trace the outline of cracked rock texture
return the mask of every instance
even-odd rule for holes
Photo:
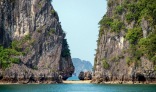
[[[0,0],[0,45],[4,46],[6,48],[10,47],[12,42],[16,41],[17,42],[22,42],[22,44],[18,44],[18,45],[25,54],[18,56],[20,58],[20,62],[21,63],[17,64],[12,63],[8,68],[4,69],[0,68],[0,81],[3,82],[34,83],[48,83],[61,82],[63,78],[65,81],[67,78],[71,76],[74,71],[74,69],[69,50],[67,53],[68,47],[68,46],[67,42],[65,38],[65,34],[61,27],[61,25],[59,21],[59,18],[52,5],[51,4],[51,0]],[[24,40],[22,39],[26,39],[27,36],[28,40]]]
[[[138,16],[140,16],[140,12],[134,12],[138,10],[136,9],[138,8],[130,9],[137,6],[134,5],[144,3],[142,2],[146,0],[131,0],[133,1],[125,0],[107,0],[108,4],[107,12],[101,22],[103,21],[105,22],[101,23],[100,28],[98,43],[96,51],[95,59],[94,72],[92,80],[93,83],[99,83],[110,82],[119,83],[130,82],[134,83],[139,82],[144,82],[148,83],[155,82],[156,76],[155,63],[154,63],[145,56],[150,53],[146,53],[142,55],[138,57],[137,60],[132,58],[137,54],[132,55],[131,51],[132,47],[131,46],[135,47],[139,44],[136,38],[135,43],[131,44],[126,38],[127,32],[130,29],[134,29],[135,27],[139,27],[142,32],[140,37],[145,38],[149,36],[154,33],[155,35],[155,27],[150,25],[149,19],[144,17],[139,17],[140,18],[139,24],[137,19],[133,17],[132,18],[130,22],[126,21],[128,20],[127,14],[132,10],[132,14],[138,14]],[[155,21],[153,16],[153,19],[151,23],[153,23],[152,25],[155,25]],[[117,23],[122,23],[122,25],[117,27],[116,27]],[[136,50],[134,49],[133,53],[136,53],[137,49]],[[132,63],[127,64],[129,60]],[[117,22],[112,22],[112,20],[115,21],[119,21]],[[116,28],[114,29],[113,30],[114,25]],[[109,23],[111,22],[115,24],[113,24]],[[121,27],[120,29],[117,28]],[[142,11],[141,8],[140,11]]]

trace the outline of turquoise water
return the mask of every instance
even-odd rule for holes
[[[79,76],[73,76],[71,77],[70,77],[66,80],[79,80],[78,77]]]
[[[106,84],[25,84],[23,85],[0,85],[0,92],[156,92],[156,85],[125,85],[119,84],[121,85],[117,84],[119,85],[112,84],[114,85]]]

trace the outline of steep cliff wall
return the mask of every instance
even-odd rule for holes
[[[61,75],[63,79],[66,79],[71,76],[74,71],[73,62],[72,64],[70,53],[67,42],[65,38],[65,34],[61,27],[57,13],[56,13],[51,4],[51,0],[0,0],[0,46],[1,44],[0,54],[1,58],[0,59],[1,64],[0,69],[0,80],[4,82],[19,82],[23,83],[30,82],[49,82],[53,81],[60,82],[60,80],[59,76]]]
[[[155,19],[156,13],[156,1],[154,0],[107,0],[108,4],[107,12],[99,23],[100,27],[99,34],[99,38],[97,41],[98,44],[97,49],[95,60],[94,70],[94,75],[93,82],[99,83],[102,82],[111,81],[113,82],[118,81],[121,83],[131,81],[134,83],[135,81],[150,82],[155,81],[156,75],[156,53],[155,55],[156,49],[155,50],[156,42],[156,17]]]

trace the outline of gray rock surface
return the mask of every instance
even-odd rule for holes
[[[78,80],[91,80],[92,78],[92,72],[88,72],[90,71],[85,72],[81,71],[79,74],[78,78],[80,79]]]
[[[97,44],[97,50],[95,58],[94,67],[94,72],[92,81],[93,83],[97,83],[108,82],[108,81],[113,82],[117,81],[120,82],[127,82],[132,81],[133,83],[136,82],[140,82],[140,81],[148,83],[153,81],[154,82],[156,78],[156,72],[154,69],[154,64],[149,60],[145,57],[141,57],[140,65],[138,66],[134,63],[133,63],[130,65],[129,66],[126,62],[126,58],[130,56],[130,53],[128,52],[130,47],[130,43],[125,39],[125,35],[127,31],[123,29],[119,30],[121,31],[117,33],[113,32],[111,32],[111,27],[106,28],[108,29],[105,28],[101,31],[104,33],[100,36],[99,34],[98,46]],[[117,14],[116,15],[112,12],[115,12],[116,7],[118,3],[118,0],[112,1],[114,0],[107,0],[112,4],[108,6],[106,16],[110,18],[118,17],[119,19],[119,21],[123,22],[126,28],[126,29],[130,29],[134,28],[136,22],[134,19],[132,22],[128,23],[126,21],[125,14],[127,13],[125,9],[121,15]],[[149,22],[143,18],[141,21],[141,23],[140,27],[142,28],[143,36],[145,38],[147,37],[151,29],[150,30]],[[106,61],[108,66],[107,68],[104,68],[103,62]],[[123,2],[122,3],[127,0],[119,0]],[[105,65],[107,64],[105,63],[104,63]]]
[[[31,82],[40,83],[46,83],[61,82],[62,79],[66,79],[71,76],[74,71],[74,67],[71,58],[69,51],[67,54],[65,50],[69,50],[67,42],[65,38],[65,34],[61,27],[58,16],[53,7],[51,4],[51,0],[0,0],[0,45],[2,45],[5,47],[10,47],[11,43],[15,41],[19,42],[27,36],[31,37],[30,38],[30,39],[19,46],[25,54],[19,56],[21,60],[21,64],[13,64],[8,68],[4,70],[5,69],[0,69],[0,76],[1,82],[10,82],[29,83],[27,82],[33,83]],[[64,55],[65,52],[66,54]]]

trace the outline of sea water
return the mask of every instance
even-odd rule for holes
[[[136,84],[132,85],[128,84],[26,84],[20,85],[22,84],[15,84],[17,85],[13,84],[15,85],[0,85],[0,92],[156,92],[156,85],[150,84],[152,85]]]
[[[79,80],[78,77],[78,76],[74,76],[70,77],[66,80],[70,80],[77,81]]]

